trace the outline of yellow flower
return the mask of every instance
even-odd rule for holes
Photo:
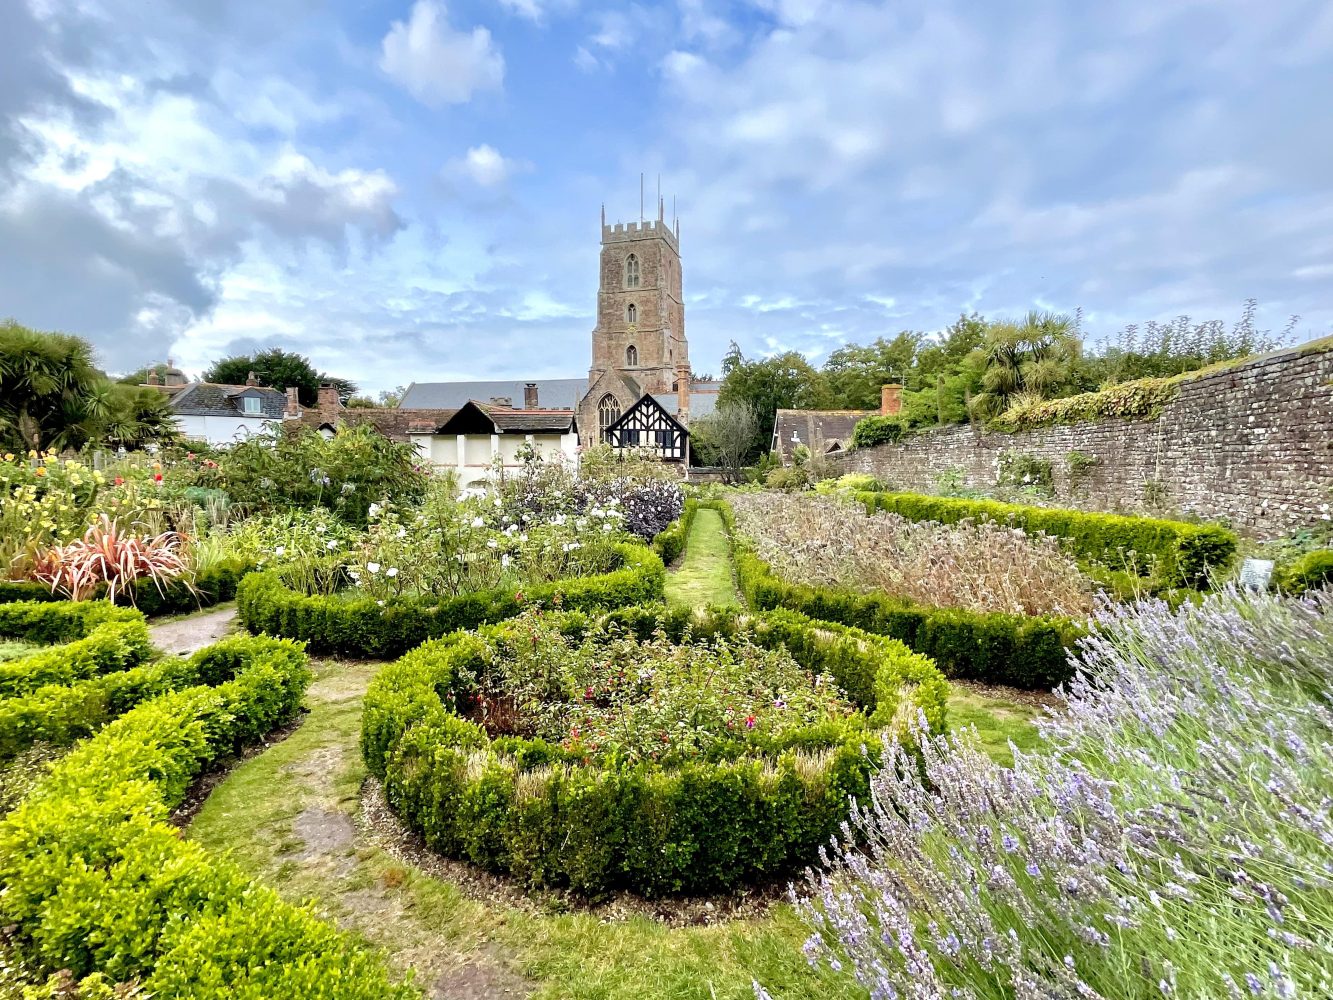
[[[7,453],[4,455],[4,459],[7,463],[13,461],[15,457],[13,453]]]
[[[46,471],[45,467],[39,466],[34,470],[35,475],[42,477],[46,476]]]

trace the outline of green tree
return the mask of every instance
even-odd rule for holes
[[[1020,398],[1048,399],[1058,396],[1076,379],[1081,350],[1081,343],[1074,320],[1069,316],[1033,311],[1020,322],[997,322],[990,325],[981,349],[986,360],[981,380],[983,391],[972,398],[973,411],[980,417],[997,416]]]
[[[903,331],[891,339],[879,338],[867,345],[846,344],[831,353],[822,368],[825,405],[832,409],[877,409],[880,404],[882,386],[887,383],[910,385],[913,380],[915,355],[921,338],[918,333]]]
[[[244,385],[250,372],[254,373],[262,385],[281,390],[294,386],[298,387],[298,397],[302,405],[313,406],[317,402],[319,386],[324,382],[337,387],[341,400],[346,401],[357,392],[357,385],[352,381],[319,373],[305,356],[274,347],[258,352],[253,355],[233,355],[214,363],[204,374],[204,381],[225,384]]]
[[[822,377],[803,355],[793,350],[754,362],[746,359],[733,341],[722,362],[723,380],[718,399],[718,408],[739,405],[751,406],[759,420],[745,461],[753,461],[756,456],[769,450],[777,408],[814,408],[819,406],[824,392]]]
[[[744,403],[728,403],[719,406],[713,413],[695,420],[691,426],[691,448],[703,464],[721,467],[728,482],[738,482],[747,457],[751,454],[760,425],[759,415],[751,405]]]
[[[86,340],[68,335],[33,331],[10,320],[0,324],[0,442],[13,449],[78,448],[93,442],[135,448],[150,442],[171,440],[178,437],[167,397],[158,390],[114,383],[93,364],[93,350]]]

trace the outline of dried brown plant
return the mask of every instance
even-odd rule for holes
[[[1093,608],[1093,586],[1056,538],[990,522],[945,524],[910,521],[886,511],[867,516],[861,506],[833,497],[765,492],[736,494],[732,501],[738,530],[778,575],[790,582],[880,591],[926,604],[964,608],[968,610],[1082,616]]]

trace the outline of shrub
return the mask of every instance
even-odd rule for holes
[[[809,487],[812,481],[809,470],[804,466],[795,465],[775,468],[768,472],[764,481],[765,485],[770,489],[788,492],[803,490]]]
[[[889,640],[786,613],[759,615],[633,607],[611,612],[598,621],[580,613],[555,615],[551,625],[577,643],[602,631],[625,629],[642,641],[702,644],[735,641],[742,633],[765,649],[786,650],[807,672],[829,675],[868,712],[858,725],[819,724],[778,736],[759,734],[714,761],[687,760],[668,767],[626,755],[599,763],[578,740],[566,746],[512,736],[491,737],[482,726],[454,711],[486,689],[478,684],[516,629],[513,622],[426,643],[380,673],[366,696],[361,748],[371,772],[384,778],[387,800],[432,848],[494,870],[509,871],[533,886],[565,886],[593,896],[624,887],[648,894],[715,891],[752,879],[782,875],[809,861],[846,815],[849,798],[864,793],[880,736],[864,727],[882,726],[905,735],[904,720],[921,710],[934,728],[942,728],[948,687],[930,661]],[[551,666],[558,682],[562,659]]]
[[[1286,565],[1279,565],[1275,573],[1275,584],[1284,592],[1298,596],[1309,590],[1333,584],[1333,549],[1318,549],[1309,552],[1293,562]]]
[[[140,615],[133,619],[104,621],[91,627],[86,636],[0,664],[0,699],[31,692],[50,684],[66,684],[86,677],[129,669],[147,659],[152,650],[146,623]]]
[[[451,597],[411,596],[383,599],[337,594],[330,596],[308,596],[290,589],[276,572],[254,573],[242,582],[237,593],[239,616],[249,631],[305,640],[313,652],[375,657],[399,655],[431,638],[516,616],[528,602],[557,603],[568,609],[623,606],[662,598],[665,573],[661,558],[643,546],[621,543],[613,547],[620,566],[607,573],[586,577],[577,577],[520,588],[505,587],[476,591]]]
[[[1328,807],[1333,791],[1333,725],[1326,696],[1333,679],[1333,608],[1326,594],[1305,603],[1225,593],[1172,613],[1158,602],[1104,608],[1097,632],[1078,652],[1079,673],[1058,712],[1043,723],[1047,749],[1001,768],[975,747],[934,739],[922,741],[922,764],[895,754],[875,776],[847,831],[856,840],[831,854],[829,867],[810,876],[797,903],[814,928],[805,952],[816,962],[844,969],[872,996],[916,998],[1105,997],[1324,997],[1333,995],[1333,848]]]
[[[873,475],[858,473],[850,473],[839,476],[835,479],[824,479],[814,485],[817,492],[827,494],[850,492],[870,492],[881,491],[884,487]]]
[[[822,588],[785,582],[736,534],[734,513],[727,503],[714,501],[727,528],[736,565],[738,586],[751,607],[760,610],[788,608],[824,622],[837,622],[897,640],[934,661],[946,676],[1032,689],[1050,689],[1071,677],[1066,652],[1085,631],[1076,621],[1056,616],[1027,616],[998,612],[984,613],[923,605],[882,594],[865,594],[841,588]]]
[[[126,669],[112,671],[64,684],[48,684],[24,694],[0,700],[0,761],[8,760],[37,744],[63,747],[90,734],[143,701],[171,691],[215,680],[233,670],[237,650],[250,654],[257,647],[247,636],[228,639],[186,658],[168,657]]]
[[[853,448],[863,448],[898,441],[908,430],[907,421],[899,416],[872,415],[859,420],[853,430],[851,443]]]
[[[738,494],[731,501],[738,529],[755,552],[782,578],[814,585],[880,592],[923,603],[986,612],[1085,614],[1092,609],[1091,585],[1055,539],[1028,535],[1002,524],[964,521],[947,526],[931,522],[917,523],[887,512],[870,513],[838,498],[817,496],[785,497],[773,493]]]
[[[664,529],[652,540],[652,547],[666,565],[674,562],[684,551],[697,506],[697,500],[684,500],[679,518]]]
[[[149,616],[178,613],[194,610],[234,599],[239,580],[256,567],[245,558],[227,557],[193,574],[189,578],[167,582],[160,590],[153,580],[141,579],[134,581],[131,603],[135,609]],[[29,581],[0,581],[0,604],[17,601],[32,602],[63,602],[62,598],[44,585]],[[87,596],[95,604],[104,596],[104,590],[98,589]]]
[[[1009,524],[1031,534],[1039,532],[1064,539],[1075,554],[1120,569],[1144,572],[1151,561],[1162,586],[1207,587],[1211,571],[1224,572],[1234,560],[1238,540],[1234,533],[1217,525],[1196,524],[1162,519],[1029,506],[986,500],[949,498],[910,493],[857,494],[869,510],[887,511],[914,521],[935,521],[948,525],[965,519]]]
[[[154,536],[140,536],[125,530],[103,514],[97,523],[89,527],[82,538],[63,545],[52,546],[36,557],[27,573],[34,579],[49,586],[51,590],[78,601],[97,591],[103,592],[113,604],[118,596],[134,594],[134,584],[141,579],[148,579],[161,590],[166,583],[180,579],[189,569],[183,550],[185,538],[174,532],[164,532]]]
[[[39,973],[65,969],[78,980],[100,973],[113,982],[136,980],[153,996],[276,998],[376,998],[411,995],[408,989],[391,987],[384,969],[345,937],[307,911],[284,903],[270,890],[255,885],[231,862],[211,858],[167,823],[169,811],[181,802],[192,781],[213,761],[252,742],[294,714],[310,674],[298,645],[266,639],[243,639],[211,662],[216,687],[195,687],[162,696],[137,707],[60,761],[0,825],[0,913],[16,951]]]

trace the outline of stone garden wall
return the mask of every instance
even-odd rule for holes
[[[989,488],[996,485],[1000,454],[1008,450],[1051,463],[1057,497],[1072,506],[1096,510],[1173,511],[1226,521],[1249,536],[1269,537],[1329,520],[1333,502],[1333,340],[1269,354],[1185,383],[1156,420],[1105,420],[1008,433],[958,426],[925,431],[896,444],[849,452],[833,459],[836,472],[866,472],[899,489],[930,490],[941,476],[959,476],[968,487]],[[1090,466],[1079,454],[1096,460]]]

